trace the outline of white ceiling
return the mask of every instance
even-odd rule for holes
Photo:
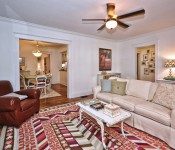
[[[37,24],[56,28],[86,34],[107,38],[115,40],[120,40],[147,33],[159,30],[173,26],[175,26],[175,0],[0,0],[0,16],[19,20]],[[118,28],[112,32],[106,29],[99,31],[96,30],[103,24],[99,22],[88,24],[83,24],[81,20],[83,17],[84,19],[91,18],[107,18],[106,9],[106,3],[114,2],[116,5],[116,13],[118,16],[129,12],[144,8],[146,12],[144,16],[139,18],[131,19],[126,19],[122,21],[131,25],[127,30],[122,30]]]

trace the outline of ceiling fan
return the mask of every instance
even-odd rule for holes
[[[112,30],[113,29],[117,27],[117,25],[125,29],[126,28],[130,27],[129,26],[128,24],[124,23],[121,21],[119,20],[123,19],[136,16],[145,14],[145,10],[143,9],[129,13],[118,16],[115,15],[115,4],[113,3],[107,3],[107,10],[108,18],[106,19],[82,19],[82,21],[103,21],[104,23],[98,30],[98,31],[104,29],[106,25],[107,28]]]

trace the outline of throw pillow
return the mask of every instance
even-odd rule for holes
[[[115,80],[112,80],[112,86],[111,93],[117,94],[120,95],[125,95],[126,93],[126,86],[127,82],[123,82]]]
[[[153,102],[166,107],[170,109],[171,109],[175,108],[175,85],[169,84],[161,83],[159,84],[154,97],[152,101]]]
[[[21,100],[23,100],[27,98],[29,96],[25,95],[22,95],[14,93],[10,93],[3,96],[4,97],[9,97],[7,96],[17,97]]]
[[[104,92],[111,92],[111,82],[112,80],[103,79],[102,81],[101,79],[101,91]]]

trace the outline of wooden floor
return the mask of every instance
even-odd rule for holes
[[[59,84],[55,84],[50,87],[60,94],[62,95],[60,96],[51,98],[47,98],[40,100],[40,109],[41,109],[53,106],[67,103],[80,100],[85,99],[93,98],[92,97],[92,95],[90,95],[86,97],[82,98],[83,97],[79,97],[71,99],[67,98],[67,87],[63,85]]]
[[[63,85],[59,84],[55,84],[50,87],[53,89],[60,94],[61,94],[61,96],[50,98],[41,99],[40,102],[40,109],[46,108],[49,107],[63,104],[71,102],[78,101],[84,99],[88,99],[92,98],[92,95],[90,95],[86,97],[82,98],[83,97],[79,97],[71,99],[67,98],[67,87]],[[1,135],[1,130],[2,128],[0,125],[0,133]]]

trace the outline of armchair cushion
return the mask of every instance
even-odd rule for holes
[[[28,109],[37,103],[37,100],[35,99],[27,99],[25,100],[20,102],[21,111],[24,111]]]
[[[15,93],[22,95],[27,95],[29,99],[39,99],[40,95],[40,90],[39,89],[35,90],[37,89],[24,89],[26,90],[22,90],[14,92]]]
[[[10,96],[14,97],[17,97],[21,100],[23,100],[27,98],[29,96],[25,95],[22,95],[14,93],[11,93],[7,94],[1,97],[5,97],[9,96],[12,97]]]

